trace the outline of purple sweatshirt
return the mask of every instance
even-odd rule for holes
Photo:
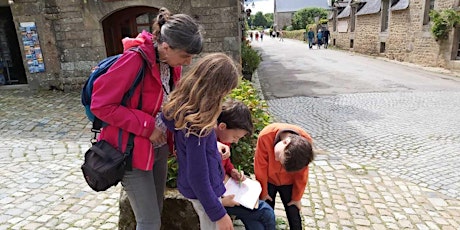
[[[184,130],[175,130],[174,121],[169,121],[162,114],[162,118],[168,129],[174,133],[174,138],[178,164],[178,172],[177,185],[180,192],[184,197],[191,199],[198,199],[204,208],[211,221],[215,222],[226,215],[226,211],[219,199],[224,193],[226,189],[223,183],[224,177],[224,173],[221,156],[217,148],[217,139],[214,130],[208,135],[200,138],[194,135],[185,136]]]

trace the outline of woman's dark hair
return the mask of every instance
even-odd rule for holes
[[[153,32],[157,38],[156,42],[160,44],[166,42],[172,49],[176,49],[183,50],[189,54],[200,54],[203,48],[203,43],[202,28],[193,18],[188,15],[184,14],[179,14],[171,15],[170,11],[163,7],[159,11],[158,15],[154,23],[153,28]]]

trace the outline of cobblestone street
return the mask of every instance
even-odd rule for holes
[[[304,97],[269,100],[270,111],[281,121],[298,124],[310,131],[318,149],[323,153],[318,156],[314,163],[308,189],[305,193],[304,200],[306,225],[313,229],[459,229],[460,201],[460,176],[457,167],[460,162],[458,152],[460,148],[460,121],[458,117],[460,105],[460,92],[421,92],[417,93],[391,93],[357,94],[315,98]],[[280,208],[279,215],[284,212]]]

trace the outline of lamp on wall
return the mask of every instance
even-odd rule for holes
[[[8,4],[11,5],[15,4],[14,3],[14,0],[8,0]]]

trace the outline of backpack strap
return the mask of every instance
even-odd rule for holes
[[[137,52],[142,56],[143,61],[143,65],[137,74],[136,78],[129,90],[125,93],[122,100],[122,104],[126,105],[128,99],[130,99],[134,93],[135,90],[142,80],[145,74],[145,70],[146,66],[149,66],[148,63],[146,54],[138,47],[133,47],[128,50],[131,50]],[[103,126],[103,122],[100,118],[94,117],[94,121],[93,121],[91,130],[94,134],[93,138],[91,141],[92,144],[95,144],[97,141],[97,134],[101,132],[100,131]]]

